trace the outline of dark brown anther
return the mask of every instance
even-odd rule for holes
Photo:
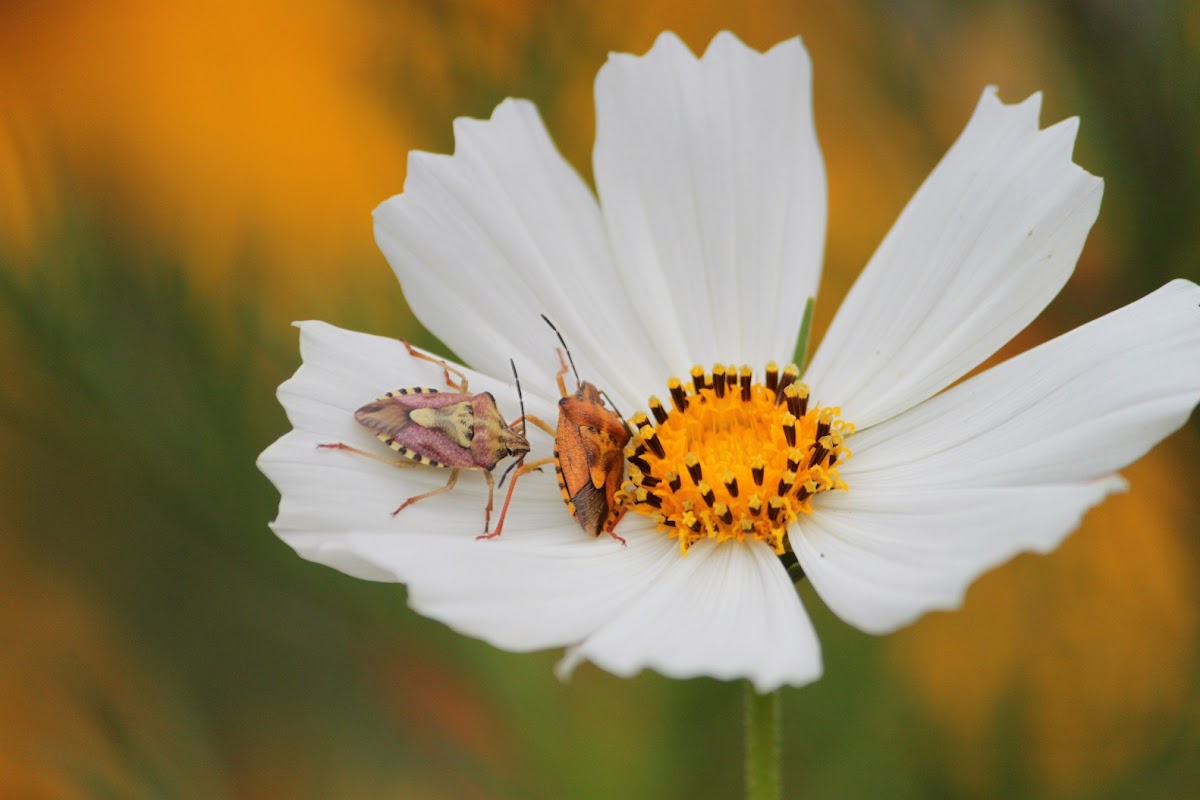
[[[777,391],[779,383],[779,376],[777,364],[773,361],[767,363],[765,374],[765,384],[767,389],[774,394]]]
[[[748,509],[752,515],[757,516],[761,513],[762,505],[761,498],[757,493],[750,498],[748,502]]]
[[[665,457],[665,451],[657,435],[657,431],[652,429],[643,432],[643,441],[646,445],[657,457],[661,459]]]
[[[796,418],[789,413],[785,413],[782,418],[782,427],[785,438],[789,447],[795,447],[796,443]]]
[[[798,471],[803,460],[803,453],[800,449],[793,447],[788,451],[787,460],[787,469],[793,473]]]
[[[794,383],[798,378],[798,369],[794,364],[790,364],[785,368],[780,376],[775,396],[775,403],[778,404],[783,398],[783,393],[786,388]]]
[[[644,413],[639,411],[629,420],[638,430],[642,430],[650,426],[649,418]]]
[[[732,512],[727,504],[723,502],[718,502],[713,508],[714,515],[723,523],[727,525],[732,524],[733,518]]]
[[[639,455],[636,455],[628,458],[628,461],[639,468],[644,473],[649,473],[651,468],[649,464]]]
[[[646,494],[644,498],[639,497],[639,501],[647,504],[655,508],[661,508],[663,501],[656,493],[642,491]]]
[[[732,471],[728,471],[722,476],[722,481],[731,498],[736,498],[738,495],[738,485],[736,477]]]
[[[702,389],[706,387],[706,376],[703,368],[699,365],[694,365],[690,371],[693,388],[693,393],[699,395]]]
[[[786,495],[794,486],[796,478],[796,473],[789,471],[785,471],[781,477],[777,487],[777,495]]]
[[[814,449],[809,461],[809,468],[812,468],[821,462],[829,452],[827,448],[819,441],[816,441],[813,446]]]
[[[685,457],[684,461],[693,483],[697,484],[702,480],[703,472],[698,456],[694,453],[688,453]]]
[[[807,411],[807,399],[808,395],[806,387],[801,384],[793,384],[784,389],[784,395],[789,413],[798,418],[803,418]]]
[[[818,421],[815,439],[819,441],[823,438],[829,435],[831,428],[831,421],[827,418],[823,418]]]
[[[687,407],[687,400],[686,393],[681,382],[678,378],[671,378],[668,382],[668,386],[669,390],[675,410],[679,412],[685,411]]]
[[[838,459],[838,453],[832,453],[829,457],[827,466],[831,468],[834,466]]]
[[[741,367],[739,378],[741,393],[741,400],[748,403],[751,398],[751,392],[753,371],[748,364]]]
[[[709,484],[705,481],[701,480],[697,485],[697,488],[703,500],[708,506],[712,507],[715,502],[715,494]]]
[[[800,487],[796,495],[797,501],[802,502],[812,495],[812,492],[809,487],[809,482]]]
[[[751,467],[751,473],[753,481],[755,485],[761,487],[764,481],[765,469],[765,465],[761,459],[757,459],[757,463],[752,462]]]
[[[640,485],[649,488],[653,488],[661,483],[660,479],[648,474],[642,474],[639,481]]]
[[[713,366],[712,376],[713,386],[715,393],[718,398],[724,398],[726,386],[725,377],[725,367],[719,363]]]
[[[783,398],[789,413],[796,417],[802,416],[798,413],[799,407],[799,398],[796,387],[794,384],[785,388],[782,393]]]
[[[649,401],[651,412],[659,426],[667,420],[668,416],[666,411],[661,402],[656,396],[652,396]]]
[[[773,522],[777,522],[782,512],[783,502],[781,498],[777,497],[772,497],[768,504],[768,519]]]

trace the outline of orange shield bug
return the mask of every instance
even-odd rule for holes
[[[418,352],[407,343],[403,343],[411,356],[442,366],[446,383],[455,392],[446,392],[430,388],[404,388],[389,392],[354,412],[356,421],[374,433],[378,439],[401,456],[401,460],[390,459],[341,443],[317,445],[322,448],[344,450],[401,468],[424,466],[450,469],[449,479],[443,487],[408,498],[391,515],[396,515],[412,504],[451,490],[457,482],[460,470],[482,471],[487,481],[489,493],[485,514],[484,532],[479,538],[491,538],[500,534],[519,470],[513,478],[495,533],[488,533],[493,506],[494,484],[492,471],[503,458],[515,455],[517,459],[509,469],[522,463],[531,448],[524,434],[525,414],[511,425],[504,422],[492,393],[469,394],[466,375],[443,361]],[[458,383],[451,379],[451,372],[459,378]],[[519,378],[517,384],[520,399]]]
[[[632,434],[620,415],[605,407],[601,390],[591,383],[581,381],[568,348],[561,334],[549,319],[542,315],[558,337],[563,349],[559,353],[561,367],[556,376],[560,394],[558,424],[555,433],[554,458],[540,460],[518,470],[518,476],[553,461],[560,490],[568,509],[584,531],[596,536],[604,531],[624,545],[625,540],[613,530],[624,512],[616,496],[624,478],[624,450]],[[568,366],[563,350],[570,361],[570,370],[576,375],[577,388],[573,394],[568,394],[564,379]]]

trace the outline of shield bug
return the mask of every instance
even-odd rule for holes
[[[624,450],[631,437],[631,432],[621,416],[604,405],[603,392],[590,382],[581,381],[568,348],[561,334],[549,319],[541,316],[554,331],[563,347],[558,353],[561,367],[556,376],[561,397],[553,458],[540,460],[518,470],[522,474],[553,462],[560,491],[569,511],[584,531],[597,537],[604,531],[624,545],[625,540],[614,532],[614,528],[624,512],[617,496],[624,477]],[[564,378],[568,368],[568,358],[578,386],[573,394],[568,393]]]
[[[496,531],[488,533],[493,506],[494,486],[492,471],[502,459],[514,455],[517,459],[509,468],[520,465],[531,448],[525,436],[525,414],[511,425],[504,422],[492,393],[469,394],[467,376],[444,361],[421,353],[403,341],[409,355],[441,366],[446,383],[454,392],[422,387],[400,389],[389,392],[354,412],[356,421],[373,432],[380,441],[398,454],[402,460],[394,460],[341,443],[317,445],[322,448],[347,451],[401,468],[425,466],[450,469],[449,479],[443,487],[408,498],[391,514],[396,515],[412,504],[451,490],[456,484],[461,470],[481,471],[487,481],[489,494],[486,508],[484,533],[479,538],[491,538],[500,534],[516,480],[514,474]],[[459,378],[452,381],[451,372]],[[517,384],[520,399],[519,378]]]

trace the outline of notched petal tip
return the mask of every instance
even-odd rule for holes
[[[667,53],[677,56],[685,56],[696,61],[696,57],[691,49],[675,31],[663,31],[656,38],[652,46],[641,58],[647,58],[655,54],[662,54]]]
[[[765,50],[761,51],[745,43],[735,34],[729,31],[721,31],[714,36],[699,61],[711,67],[718,62],[723,62],[732,68],[745,67],[753,69],[756,64],[771,65],[772,70],[779,70],[775,74],[795,73],[802,81],[811,82],[812,67],[809,55],[801,37],[795,36],[777,43]]]
[[[501,101],[493,110],[491,115],[486,119],[466,116],[458,117],[452,122],[455,141],[454,155],[459,155],[474,149],[476,140],[488,134],[489,129],[494,126],[506,127],[512,125],[526,127],[531,117],[540,131],[542,124],[541,119],[535,104],[525,99],[509,97]]]
[[[701,60],[707,60],[715,58],[725,58],[735,54],[750,52],[757,54],[758,52],[744,43],[736,34],[727,30],[721,30],[710,41],[704,52]]]
[[[658,56],[686,57],[693,62],[706,61],[745,54],[764,55],[783,53],[793,50],[798,50],[806,53],[801,36],[795,36],[777,43],[765,51],[760,51],[748,45],[734,32],[727,30],[721,30],[714,35],[705,48],[702,55],[698,56],[679,35],[672,31],[664,31],[657,36],[652,46],[644,53],[640,55],[615,51],[610,51],[607,58],[611,62],[638,62]]]
[[[999,86],[989,84],[982,92],[968,123],[968,128],[973,125],[983,126],[1007,124],[1012,125],[1020,132],[1031,133],[1038,131],[1041,106],[1043,95],[1041,91],[1036,91],[1025,98],[1013,103],[1006,103],[999,97]]]
[[[509,97],[501,101],[487,119],[463,116],[453,120],[454,148],[450,154],[418,150],[408,152],[406,179],[402,192],[383,201],[372,212],[375,224],[377,242],[386,251],[380,238],[381,227],[398,224],[411,198],[405,196],[426,191],[422,185],[428,181],[453,183],[457,160],[471,157],[474,153],[484,151],[488,138],[509,133],[511,128],[520,128],[524,134],[545,140],[543,125],[536,106],[526,99]]]

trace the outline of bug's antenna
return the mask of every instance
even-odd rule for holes
[[[498,486],[502,488],[505,480],[512,471],[514,467],[516,467],[522,464],[524,460],[524,455],[521,459],[514,461],[505,469],[499,482]]]
[[[576,368],[570,351],[566,344],[564,339],[561,333],[545,314],[541,314],[542,319],[547,323],[556,334],[566,353],[572,370],[576,378],[577,386],[582,383]]]
[[[517,389],[521,414],[522,435],[527,434],[527,423],[525,419],[525,412],[523,400],[523,395],[514,361],[510,357],[510,366],[512,370]],[[525,457],[523,454],[520,459],[513,461],[503,473],[498,485],[502,488],[505,481],[514,468],[522,464]]]
[[[633,432],[628,423],[625,417],[619,410],[609,394],[605,390],[600,390],[601,395],[609,404],[620,419],[628,432],[633,436]]]
[[[510,366],[512,370],[518,394],[520,409],[521,413],[522,431],[523,436],[527,432],[525,416],[525,410],[523,402],[523,395],[517,371],[515,366],[515,362],[510,357]]]

